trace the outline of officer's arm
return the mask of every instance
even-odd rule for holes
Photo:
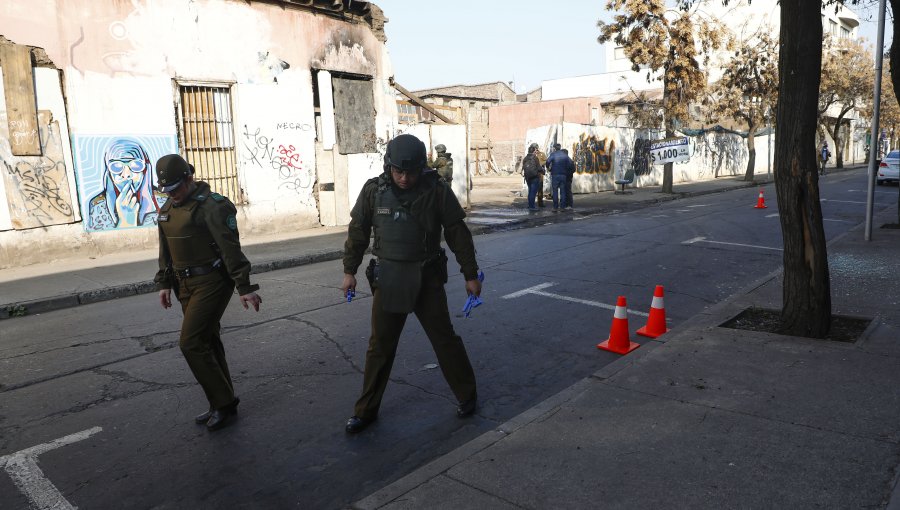
[[[355,275],[362,262],[365,252],[368,247],[371,233],[373,205],[372,197],[375,184],[367,183],[363,187],[351,212],[351,218],[348,228],[348,236],[344,245],[343,265],[345,274]]]
[[[237,228],[236,209],[234,205],[226,199],[220,201],[210,198],[203,205],[207,227],[210,233],[218,247],[221,258],[229,275],[235,282],[238,294],[243,296],[259,289],[259,285],[251,284],[249,279],[251,264],[242,252],[239,239],[239,233]]]
[[[158,227],[159,245],[158,270],[154,278],[158,290],[164,290],[173,288],[174,284],[174,274],[171,269],[171,259],[166,238],[162,230],[162,228]]]
[[[444,229],[444,236],[448,246],[454,254],[462,272],[466,280],[476,280],[478,268],[473,238],[471,233],[464,221],[465,212],[448,186],[444,185],[440,187],[444,192],[443,201],[443,207],[441,207],[441,222]]]

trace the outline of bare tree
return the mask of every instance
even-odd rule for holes
[[[774,111],[778,95],[778,44],[771,35],[771,27],[763,26],[759,32],[752,37],[740,42],[733,58],[724,65],[722,78],[712,87],[711,114],[720,117],[729,117],[747,127],[747,145],[749,156],[744,181],[754,181],[756,153],[755,146],[755,135]]]
[[[654,73],[662,71],[664,120],[667,137],[673,137],[678,123],[689,119],[688,105],[706,90],[707,77],[698,58],[702,56],[704,65],[708,63],[710,53],[725,44],[725,32],[718,21],[710,18],[691,6],[692,1],[680,1],[678,10],[667,9],[664,0],[608,0],[607,10],[617,12],[612,23],[597,21],[601,34],[597,41],[602,44],[611,41],[623,47],[625,54],[632,63],[632,69],[637,72],[644,66],[648,69],[647,78],[650,82]],[[673,193],[673,178],[672,163],[664,165],[662,192]]]
[[[871,68],[874,58],[861,41],[847,39],[835,39],[829,36],[825,41],[819,94],[818,117],[821,128],[829,132],[835,144],[836,168],[843,168],[843,150],[842,129],[848,125],[847,115],[862,106],[872,94],[874,82],[874,74]]]

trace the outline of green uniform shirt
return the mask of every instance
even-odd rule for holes
[[[442,228],[448,246],[454,254],[467,281],[477,279],[478,266],[476,261],[474,244],[471,233],[463,220],[466,214],[448,185],[433,173],[422,173],[415,189],[401,193],[405,196],[411,193],[419,193],[411,205],[410,213],[421,222],[430,243],[434,243],[429,251],[438,252]],[[355,275],[368,247],[372,230],[372,218],[375,212],[375,194],[380,188],[392,186],[389,174],[385,173],[366,182],[351,212],[351,220],[348,227],[348,237],[345,243],[343,261],[344,273]]]
[[[235,283],[239,294],[244,295],[259,289],[259,285],[251,285],[249,278],[251,264],[241,251],[236,218],[236,208],[229,199],[216,193],[212,193],[208,184],[202,181],[197,181],[197,187],[193,194],[181,204],[175,206],[170,199],[161,207],[158,219],[159,245],[159,269],[154,279],[159,290],[174,288],[175,276],[170,268],[180,269],[194,265],[202,265],[214,262],[216,256],[206,241],[212,239],[228,274]],[[212,253],[206,256],[212,260],[177,260],[185,255],[176,250],[171,249],[164,224],[171,221],[185,221],[204,234],[180,242],[188,243],[188,251],[197,254]]]

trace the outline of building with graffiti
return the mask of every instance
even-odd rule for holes
[[[392,68],[385,49],[384,16],[373,3],[347,0],[274,0],[247,2],[240,0],[135,0],[124,2],[32,0],[0,3],[0,254],[0,268],[23,265],[74,253],[93,255],[156,247],[156,216],[166,197],[155,191],[155,161],[166,153],[179,153],[195,166],[197,176],[237,204],[242,233],[273,233],[317,225],[337,225],[349,222],[349,209],[364,181],[380,172],[384,142],[396,133],[397,109],[391,82]]]

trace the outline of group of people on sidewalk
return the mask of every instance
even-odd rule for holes
[[[543,192],[545,174],[549,171],[550,175],[551,195],[553,203],[553,211],[557,212],[561,209],[573,209],[573,201],[572,184],[575,171],[575,162],[569,157],[567,149],[562,149],[560,144],[553,144],[554,151],[547,157],[539,148],[538,143],[531,143],[522,164],[524,180],[528,188],[528,211],[536,211],[543,206]]]
[[[452,164],[447,161],[436,171],[430,168],[424,143],[412,135],[402,134],[388,142],[382,175],[366,181],[352,210],[343,259],[344,276],[340,288],[348,302],[355,296],[357,283],[355,276],[373,236],[373,257],[365,272],[372,291],[371,334],[367,348],[362,392],[344,429],[348,433],[358,433],[376,420],[404,325],[410,313],[416,314],[436,354],[440,368],[458,403],[456,414],[462,419],[475,413],[477,398],[475,374],[460,336],[456,334],[451,322],[444,285],[448,280],[447,256],[441,245],[442,236],[455,255],[469,296],[479,297],[482,289],[472,235],[463,219],[467,216],[447,182],[452,178]],[[217,430],[229,424],[237,414],[237,399],[220,335],[220,323],[236,287],[243,307],[258,311],[262,300],[249,278],[251,265],[241,250],[235,207],[229,199],[211,190],[209,184],[194,179],[194,167],[176,153],[161,157],[156,164],[158,190],[169,197],[158,215],[159,261],[155,279],[162,308],[171,308],[173,289],[183,313],[179,345],[190,369],[207,397],[208,409],[195,418],[196,424],[205,424],[208,430]]]

